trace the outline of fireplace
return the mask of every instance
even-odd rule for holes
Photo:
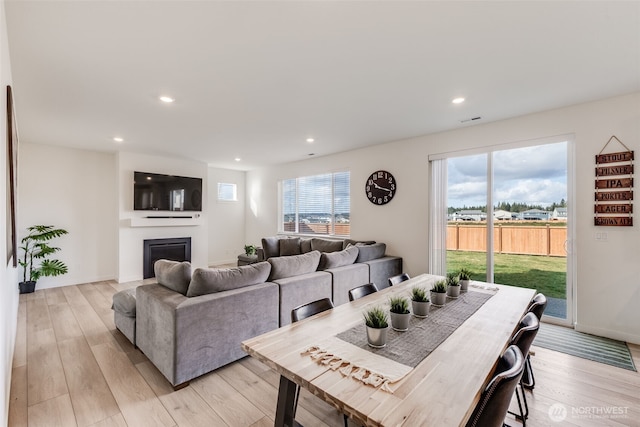
[[[156,260],[165,259],[176,261],[191,261],[191,237],[184,237],[182,238],[152,239],[143,241],[144,246],[143,259],[143,279],[155,277],[154,269],[153,267]]]

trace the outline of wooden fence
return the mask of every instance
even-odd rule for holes
[[[566,257],[565,242],[567,238],[567,227],[535,226],[521,226],[495,225],[494,230],[494,253],[540,255]],[[486,225],[462,225],[456,224],[447,226],[447,250],[454,250],[480,252],[486,252],[486,236],[487,230]]]
[[[298,225],[299,229],[299,233],[306,234],[321,234],[328,235],[331,231],[331,223],[306,223],[300,222]],[[348,236],[350,233],[350,223],[335,223],[335,236]],[[295,232],[295,222],[284,222],[284,231],[291,232]]]

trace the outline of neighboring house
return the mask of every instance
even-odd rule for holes
[[[512,213],[508,211],[502,210],[496,210],[493,212],[494,218],[494,219],[499,220],[511,220],[512,218]]]
[[[486,220],[486,214],[479,210],[462,210],[454,213],[450,218],[454,221],[479,221]]]
[[[559,207],[554,209],[554,210],[551,214],[551,219],[554,220],[567,220],[567,208],[565,207]]]
[[[549,214],[551,214],[547,211],[536,209],[532,209],[530,210],[524,211],[519,214],[521,220],[548,220],[549,218]]]

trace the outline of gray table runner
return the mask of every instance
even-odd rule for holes
[[[418,318],[411,316],[409,330],[405,332],[398,332],[389,327],[386,347],[378,349],[370,347],[367,343],[364,321],[354,327],[335,336],[340,339],[358,347],[408,366],[415,367],[474,313],[489,299],[494,295],[493,293],[475,292],[471,291],[462,294],[456,299],[447,298],[446,306],[440,307],[431,306],[431,312],[427,318]]]

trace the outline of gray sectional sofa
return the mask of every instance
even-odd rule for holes
[[[192,272],[190,263],[161,260],[154,265],[157,283],[138,286],[135,291],[127,290],[114,295],[114,318],[116,326],[143,352],[176,389],[192,379],[246,356],[241,349],[240,342],[290,323],[291,310],[300,305],[322,298],[331,298],[336,306],[348,302],[348,290],[365,283],[373,282],[381,288],[387,286],[388,277],[402,273],[402,258],[385,255],[385,245],[372,242],[334,241],[323,239],[265,238],[259,255],[263,261],[230,269],[197,268]]]
[[[348,302],[348,291],[354,287],[369,283],[375,283],[379,290],[388,286],[388,278],[402,273],[402,258],[386,255],[386,244],[372,241],[358,241],[349,239],[335,240],[320,238],[305,238],[282,236],[262,238],[262,247],[258,249],[258,259],[270,262],[276,271],[272,271],[269,280],[280,285],[280,326],[289,325],[291,308],[322,298],[330,298],[336,306]],[[297,268],[298,260],[317,257],[316,253],[320,257],[306,269]],[[283,273],[278,273],[285,265],[288,270]]]

